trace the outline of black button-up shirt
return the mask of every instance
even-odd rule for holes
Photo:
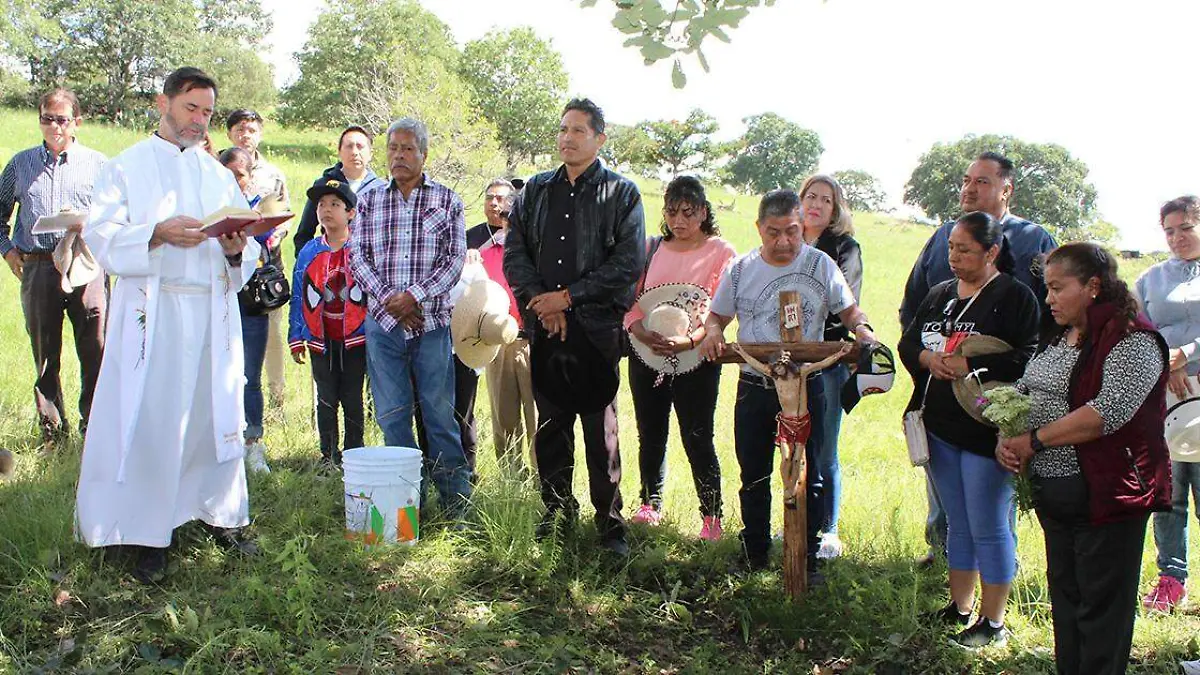
[[[581,192],[585,179],[599,170],[600,164],[597,159],[572,185],[567,177],[565,165],[559,169],[550,186],[547,215],[539,264],[539,270],[548,289],[555,290],[565,288],[579,279],[580,275],[576,260],[578,237],[577,213],[576,204]]]

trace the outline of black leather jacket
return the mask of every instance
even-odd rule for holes
[[[644,265],[645,239],[643,207],[639,190],[633,182],[610,170],[598,161],[577,180],[584,193],[576,201],[575,221],[579,228],[576,262],[581,277],[568,287],[572,302],[571,311],[585,330],[619,328],[624,315],[635,301],[636,283]],[[538,174],[530,179],[516,199],[511,212],[504,250],[504,274],[517,300],[523,308],[534,296],[548,291],[538,266],[549,201],[550,185],[566,168],[561,166],[556,170]]]

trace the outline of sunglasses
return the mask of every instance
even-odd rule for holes
[[[49,126],[57,124],[59,126],[66,126],[75,120],[69,117],[61,116],[40,115],[39,118],[41,124],[45,126]]]

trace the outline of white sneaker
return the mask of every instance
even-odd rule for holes
[[[844,547],[837,534],[833,533],[826,533],[821,536],[821,542],[815,557],[819,559],[831,559],[836,558],[842,555]]]
[[[252,472],[265,473],[270,473],[270,469],[265,458],[266,448],[260,439],[246,445],[245,450],[245,460],[247,469]]]
[[[1200,675],[1200,660],[1189,661],[1179,662],[1182,669],[1183,675]]]

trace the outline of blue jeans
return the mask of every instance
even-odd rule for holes
[[[816,465],[825,489],[823,499],[825,516],[819,527],[822,532],[836,534],[838,530],[838,522],[840,509],[841,489],[840,465],[838,455],[838,445],[843,411],[841,405],[841,389],[850,376],[848,367],[844,364],[837,364],[822,371],[823,391],[821,398],[823,406],[821,445],[817,452]]]
[[[1011,584],[1016,568],[1015,541],[1009,519],[1013,497],[1013,488],[1007,471],[993,458],[981,456],[956,447],[929,433],[930,470],[947,517],[947,554],[950,570],[978,571],[985,584]]]
[[[448,327],[439,328],[406,340],[402,327],[386,332],[372,317],[366,320],[367,365],[377,421],[387,445],[414,448],[418,447],[413,428],[414,402],[420,402],[428,445],[426,457],[428,476],[436,487],[444,507],[452,513],[462,511],[471,492],[470,473],[461,444],[458,425],[454,415],[454,361]],[[426,493],[428,480],[423,475],[422,494]]]
[[[1186,581],[1187,575],[1188,518],[1189,496],[1200,506],[1200,463],[1180,462],[1171,462],[1172,479],[1172,494],[1171,511],[1153,514],[1153,527],[1157,553],[1157,563],[1160,574],[1174,577],[1182,583]],[[1200,507],[1196,516],[1200,517]]]
[[[781,410],[776,391],[749,381],[743,376],[738,385],[734,414],[734,430],[735,450],[740,469],[741,484],[739,495],[744,527],[741,534],[744,551],[752,562],[766,562],[772,541],[770,527],[773,482],[780,482],[776,453],[777,415]],[[814,471],[816,449],[821,446],[824,427],[821,401],[823,380],[819,374],[808,380],[808,407],[811,420],[811,432],[807,442],[805,456],[808,467],[806,498],[808,554],[813,557],[819,547],[819,523],[823,521],[824,506],[822,477],[819,471]]]
[[[267,343],[269,317],[265,315],[257,316],[250,316],[243,314],[241,318],[244,355],[244,371],[246,382],[244,386],[244,412],[247,424],[244,436],[246,440],[261,439],[263,435],[263,419],[264,407],[262,389],[262,375]]]

